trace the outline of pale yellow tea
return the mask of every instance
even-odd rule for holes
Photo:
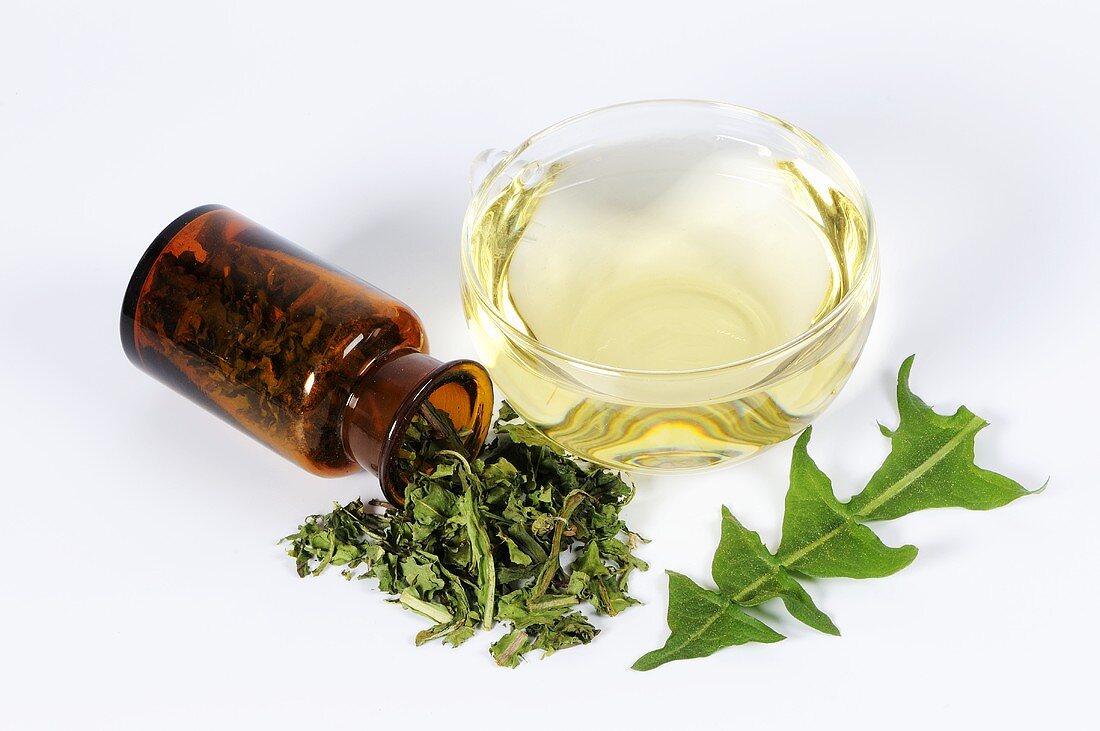
[[[858,206],[838,191],[821,172],[798,160],[778,159],[762,146],[701,137],[583,150],[549,163],[529,162],[471,223],[467,311],[481,355],[505,395],[523,416],[569,450],[604,464],[635,470],[692,469],[741,458],[794,433],[822,409],[846,378],[865,337],[874,288],[856,304],[858,317],[838,316],[866,262],[868,226]],[[834,332],[812,335],[820,342],[792,354],[760,359],[812,330],[820,322]]]

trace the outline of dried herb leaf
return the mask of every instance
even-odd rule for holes
[[[626,593],[629,573],[648,566],[632,553],[639,540],[619,518],[634,489],[613,473],[584,465],[528,437],[527,427],[506,404],[498,421],[496,438],[488,444],[481,458],[471,461],[464,451],[452,448],[463,436],[454,432],[445,414],[433,410],[412,421],[401,456],[409,482],[404,507],[355,501],[324,515],[310,516],[288,540],[300,576],[319,575],[329,565],[343,566],[346,578],[376,578],[381,590],[397,596],[397,603],[434,623],[416,635],[417,645],[437,640],[456,647],[500,619],[511,629],[489,649],[499,666],[516,667],[532,649],[548,654],[590,642],[599,632],[578,609],[589,604],[595,612],[613,615],[638,602]]]

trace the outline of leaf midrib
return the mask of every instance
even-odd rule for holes
[[[975,414],[959,432],[912,470],[908,472],[899,480],[885,489],[880,495],[873,499],[854,514],[860,517],[867,517],[884,504],[895,497],[930,470],[945,459],[953,451],[969,436],[982,428],[986,422]]]
[[[730,607],[734,600],[733,598],[722,598],[721,601],[716,603],[717,611],[700,626],[696,630],[692,632],[680,643],[674,647],[670,647],[662,648],[667,652],[678,653],[690,644],[700,638]]]
[[[848,522],[841,522],[838,526],[785,557],[777,560],[767,572],[733,596],[733,601],[739,603],[750,596],[752,592],[757,589],[778,573],[780,569],[790,568],[796,561],[815,550],[825,543],[831,540],[848,526]]]

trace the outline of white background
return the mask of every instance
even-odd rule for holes
[[[389,3],[346,2],[122,3],[4,2],[0,12],[0,382],[3,386],[0,615],[0,727],[13,729],[318,728],[403,724],[405,728],[652,728],[702,723],[743,728],[1077,727],[1095,713],[1098,482],[1096,478],[1098,206],[1098,18],[1088,3],[693,2]],[[845,632],[842,639],[817,635],[770,608],[774,624],[790,638],[777,645],[738,648],[642,674],[626,669],[638,655],[663,643],[666,567],[706,580],[722,503],[776,544],[790,445],[706,478],[643,479],[628,522],[653,541],[642,553],[654,567],[634,583],[646,604],[607,624],[596,644],[507,672],[493,667],[480,637],[459,649],[411,646],[419,618],[384,604],[378,592],[331,577],[300,581],[275,541],[307,514],[376,489],[368,476],[327,482],[298,470],[128,365],[118,341],[118,308],[132,267],[154,234],[185,209],[211,201],[227,204],[407,301],[424,317],[436,354],[472,356],[458,301],[458,238],[470,161],[482,148],[508,146],[559,118],[609,103],[652,97],[713,98],[770,111],[815,132],[853,165],[876,207],[884,266],[881,307],[867,350],[850,384],[820,422],[811,450],[844,496],[858,490],[886,452],[874,421],[894,422],[891,387],[898,363],[915,351],[914,390],[944,411],[964,402],[994,424],[979,436],[978,462],[1048,491],[995,512],[934,511],[875,527],[888,542],[919,545],[916,565],[888,580],[813,582],[810,592]]]

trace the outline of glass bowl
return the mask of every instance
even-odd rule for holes
[[[462,294],[468,324],[480,356],[503,395],[521,416],[562,448],[592,462],[626,471],[664,473],[711,469],[744,459],[799,432],[830,404],[850,375],[868,335],[878,294],[879,264],[872,212],[858,181],[844,162],[814,137],[777,117],[733,105],[703,101],[663,100],[616,105],[573,117],[535,134],[510,151],[484,152],[477,162],[487,173],[477,183],[463,225]]]

